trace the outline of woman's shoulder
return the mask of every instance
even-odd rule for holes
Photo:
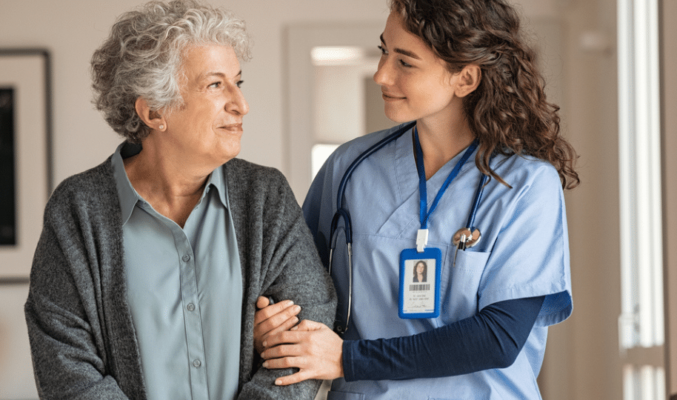
[[[102,202],[107,203],[109,198],[117,199],[117,195],[115,183],[113,176],[111,162],[111,156],[102,163],[97,166],[85,171],[71,176],[65,179],[56,187],[51,195],[47,205],[47,209],[54,207],[72,206],[77,204],[92,206]],[[107,204],[100,204],[104,206]]]
[[[233,158],[223,165],[229,199],[232,205],[241,204],[257,204],[262,206],[265,202],[290,201],[296,201],[292,191],[286,178],[282,172],[275,168],[261,165],[237,158]]]
[[[512,203],[506,199],[512,199],[518,203],[547,203],[555,205],[563,203],[563,190],[557,169],[549,162],[527,155],[514,155],[509,156],[499,155],[492,160],[492,166],[495,171],[511,188],[497,182],[493,186],[494,190],[490,190],[490,192],[496,191],[496,195],[500,197],[505,203]]]
[[[228,180],[240,184],[249,185],[259,183],[269,185],[274,183],[286,185],[287,181],[282,172],[275,168],[258,164],[238,158],[233,158],[223,165]]]
[[[509,156],[503,155],[497,155],[492,162],[493,169],[511,186],[529,185],[536,182],[550,185],[554,183],[558,186],[561,186],[558,172],[552,164],[544,160],[528,155],[520,155],[514,154]]]
[[[43,217],[44,227],[51,227],[50,231],[59,236],[64,248],[69,247],[79,241],[85,226],[96,226],[95,231],[100,232],[111,232],[110,229],[115,227],[119,221],[119,204],[116,186],[112,171],[111,159],[109,158],[100,165],[65,179],[55,189],[48,200]]]

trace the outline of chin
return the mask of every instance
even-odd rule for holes
[[[395,111],[389,110],[386,107],[385,113],[386,117],[396,123],[402,123],[411,121],[415,118],[413,118],[403,113],[399,113]]]
[[[386,117],[394,122],[399,123],[403,123],[415,120],[416,116],[411,113],[407,106],[403,108],[404,104],[395,105],[386,103],[384,110]]]
[[[235,158],[239,155],[239,151],[237,152],[225,154],[221,157],[220,162],[220,164],[224,164],[231,160],[231,159]]]
[[[221,147],[218,155],[220,160],[222,160],[222,164],[238,156],[240,152],[241,148],[239,141],[236,143],[230,143],[226,146]]]

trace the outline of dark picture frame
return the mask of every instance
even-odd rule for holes
[[[27,283],[33,255],[42,227],[42,217],[45,204],[53,188],[52,147],[52,124],[51,59],[49,51],[43,48],[12,48],[0,50],[0,158],[0,254],[0,285]]]

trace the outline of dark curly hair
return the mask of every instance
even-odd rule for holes
[[[413,268],[413,278],[414,282],[418,282],[417,277],[417,268],[420,263],[424,266],[424,270],[422,274],[423,275],[421,283],[422,282],[427,282],[427,264],[424,260],[420,260],[415,263],[415,264]]]
[[[406,29],[421,38],[439,58],[445,61],[450,72],[457,73],[470,63],[480,67],[482,76],[478,88],[464,99],[464,111],[470,127],[480,144],[475,161],[480,171],[509,186],[488,164],[493,153],[509,155],[530,155],[549,162],[557,169],[563,188],[572,189],[581,182],[574,168],[577,155],[572,146],[560,134],[559,107],[547,101],[544,91],[544,81],[535,64],[535,53],[524,41],[521,35],[519,18],[515,10],[504,0],[390,0],[391,11],[402,15]]]

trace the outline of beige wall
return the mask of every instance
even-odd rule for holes
[[[562,24],[565,44],[561,54],[564,131],[580,152],[581,187],[567,194],[575,312],[569,321],[552,329],[542,377],[544,399],[591,399],[620,399],[620,370],[617,359],[617,318],[620,311],[618,227],[618,171],[616,128],[616,70],[614,53],[587,52],[580,47],[580,34],[586,31],[599,31],[615,41],[615,0],[522,0],[522,12],[530,18],[554,18]],[[92,53],[106,35],[116,15],[141,2],[132,0],[0,0],[0,47],[40,46],[50,49],[53,58],[54,96],[54,169],[56,182],[99,163],[112,152],[120,140],[105,124],[90,102],[88,62]],[[385,0],[233,0],[221,3],[246,20],[254,41],[253,60],[244,65],[244,91],[252,110],[246,118],[241,157],[255,162],[277,167],[288,173],[287,134],[284,130],[286,109],[282,66],[284,62],[283,30],[291,24],[383,22],[387,14]],[[25,289],[0,287],[0,296],[9,296],[0,313],[0,399],[34,397],[34,389],[24,371],[21,379],[2,373],[3,368],[30,370],[21,311],[17,307],[25,296]],[[18,349],[23,356],[8,352],[8,346]]]
[[[663,195],[664,239],[665,284],[664,289],[667,302],[665,310],[666,316],[668,360],[667,364],[671,368],[668,377],[668,393],[677,397],[677,290],[677,250],[674,245],[677,241],[677,175],[677,158],[673,155],[677,154],[677,88],[677,77],[674,72],[677,68],[677,26],[674,22],[677,18],[677,0],[663,0],[662,19],[662,49],[663,53],[662,66],[662,76],[663,116],[662,120],[663,140],[663,167],[662,174],[664,191]]]
[[[618,173],[617,113],[615,35],[615,0],[572,0],[559,2],[559,16],[564,28],[563,79],[562,124],[564,135],[569,138],[579,154],[578,169],[582,184],[574,190],[566,193],[571,259],[574,311],[570,320],[551,329],[541,380],[544,399],[553,400],[584,399],[622,399],[620,361],[618,351],[617,319],[620,313],[620,283]],[[590,49],[582,45],[581,37],[590,33],[606,37],[610,45],[609,49]]]
[[[620,262],[617,112],[617,78],[615,49],[611,48],[608,53],[586,52],[580,46],[581,35],[585,32],[598,32],[608,37],[613,45],[616,35],[616,9],[614,0],[574,1],[565,15],[569,31],[568,40],[568,56],[566,63],[568,93],[567,97],[566,128],[581,157],[579,163],[582,182],[581,187],[567,195],[570,226],[571,257],[574,295],[574,314],[570,324],[562,326],[568,332],[569,362],[567,372],[570,376],[569,399],[622,399],[617,323],[620,312]]]

